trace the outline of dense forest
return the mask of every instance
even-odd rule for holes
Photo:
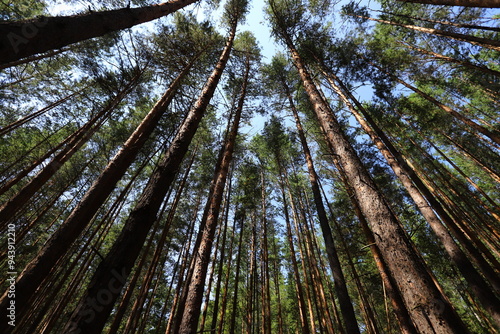
[[[125,333],[368,334],[499,333],[500,325],[500,0],[375,0],[371,1],[307,0],[175,0],[160,4],[152,0],[18,0],[0,2],[0,251],[0,333]],[[261,22],[248,22],[249,11],[258,11]],[[262,41],[263,28],[269,31],[273,41]]]

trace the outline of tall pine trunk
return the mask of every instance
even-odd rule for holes
[[[332,232],[328,220],[318,183],[318,177],[314,167],[312,158],[300,120],[299,116],[292,98],[290,90],[285,82],[282,83],[289,101],[289,104],[294,116],[303,151],[306,159],[310,182],[313,194],[319,221],[325,243],[328,258],[334,281],[335,290],[339,299],[340,307],[345,327],[348,333],[360,333],[351,299],[349,295],[344,275],[334,242]]]
[[[332,88],[340,97],[365,131],[370,137],[384,157],[391,168],[402,183],[426,220],[429,224],[440,241],[453,262],[455,264],[471,287],[474,292],[487,311],[491,314],[496,323],[500,328],[500,302],[493,291],[477,271],[474,266],[450,234],[419,189],[424,190],[425,187],[421,181],[415,177],[415,173],[405,164],[403,159],[397,159],[398,153],[383,131],[375,123],[366,110],[348,90],[346,86],[330,71],[323,70],[323,73],[327,78]],[[446,214],[443,218],[451,220]],[[425,193],[431,197],[429,190]],[[450,220],[449,224],[454,224]],[[353,101],[354,105],[349,101]]]
[[[88,39],[104,35],[111,32],[121,30],[165,16],[199,0],[172,0],[168,2],[136,8],[125,8],[100,12],[93,12],[70,16],[52,17],[42,17],[30,20],[0,23],[0,64],[11,62],[19,59],[50,50],[61,48],[67,45]]]

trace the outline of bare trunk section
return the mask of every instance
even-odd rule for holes
[[[165,16],[199,0],[173,0],[164,3],[137,8],[125,8],[109,11],[95,12],[63,17],[42,17],[31,20],[12,22],[0,22],[0,64],[11,62],[43,52],[61,48],[67,45],[95,37],[102,36],[108,33],[124,29]]]
[[[314,167],[313,161],[301,123],[289,89],[286,82],[282,82],[284,88],[289,101],[289,104],[294,116],[302,147],[305,156],[309,174],[309,178],[313,194],[319,221],[323,236],[330,266],[333,276],[335,290],[339,299],[340,307],[345,327],[348,333],[360,333],[355,314],[351,299],[349,295],[344,275],[334,242],[332,232],[328,220],[318,183],[318,177]]]

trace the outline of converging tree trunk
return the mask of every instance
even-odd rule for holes
[[[247,58],[247,60],[243,82],[239,99],[236,109],[232,127],[224,144],[223,153],[220,165],[216,167],[216,171],[212,182],[213,186],[213,192],[207,203],[200,226],[201,242],[195,251],[197,255],[195,259],[192,279],[188,287],[186,303],[179,329],[179,334],[189,334],[196,333],[200,314],[200,310],[211,250],[213,239],[218,221],[219,213],[228,172],[232,159],[235,144],[244,103],[246,95],[250,69],[250,62]],[[231,33],[234,34],[236,23]]]
[[[289,101],[289,104],[295,119],[296,124],[306,161],[309,174],[309,178],[313,194],[319,221],[324,239],[329,262],[333,274],[335,290],[339,299],[340,308],[344,321],[345,327],[348,333],[360,333],[354,310],[348,291],[344,275],[334,242],[332,233],[324,206],[318,182],[318,177],[315,170],[312,158],[297,110],[293,101],[290,90],[284,80],[282,83]]]
[[[15,215],[50,179],[83,145],[89,141],[94,134],[107,119],[115,110],[119,104],[133,88],[137,85],[139,78],[143,71],[132,79],[105,107],[83,126],[70,136],[59,151],[46,166],[41,169],[34,178],[33,178],[15,195],[0,207],[0,229],[4,229],[6,225]],[[10,186],[26,175],[37,166],[33,164],[31,168],[26,169],[6,185]]]
[[[446,250],[451,259],[468,282],[475,293],[485,308],[492,316],[499,327],[500,325],[500,300],[495,296],[495,292],[481,276],[466,255],[455,241],[434,211],[435,209],[442,214],[442,218],[448,222],[448,226],[453,226],[455,222],[442,210],[432,208],[424,196],[420,191],[424,191],[427,196],[433,197],[421,181],[417,178],[415,174],[404,161],[384,133],[375,123],[361,103],[351,94],[343,83],[337,76],[323,67],[323,73],[328,80],[333,89],[340,97],[383,155],[387,162],[406,189],[422,214],[427,221]],[[492,283],[497,284],[499,278],[486,275],[493,279]]]
[[[343,132],[331,109],[325,102],[314,84],[302,58],[296,49],[284,21],[283,13],[278,13],[271,1],[271,6],[274,16],[276,30],[287,46],[293,61],[299,73],[319,123],[327,137],[328,143],[338,157],[349,183],[354,190],[361,209],[376,237],[376,241],[398,285],[406,304],[417,327],[422,333],[431,333],[435,332],[452,334],[457,332],[468,333],[467,329],[451,304],[434,281],[421,258],[416,252],[408,237],[389,207]]]
[[[181,81],[187,75],[197,56],[183,70],[173,82],[162,97],[144,119],[94,182],[78,204],[58,229],[49,239],[37,255],[26,267],[19,276],[16,283],[18,290],[16,297],[19,306],[16,310],[19,320],[29,308],[29,301],[52,268],[63,256],[85,228],[127,170],[153,131],[170,104]],[[7,310],[7,291],[0,300],[0,305],[6,307],[1,310]],[[2,321],[0,328],[6,324]]]
[[[101,331],[124,285],[147,236],[149,229],[156,219],[156,215],[165,195],[174,179],[202,118],[218,84],[231,51],[235,32],[232,31],[214,70],[213,71],[194,106],[189,112],[164,156],[151,176],[149,181],[135,207],[130,214],[122,231],[109,252],[97,269],[87,289],[66,326],[66,330],[80,331],[92,333]],[[94,303],[102,291],[109,291],[111,297],[96,310]]]

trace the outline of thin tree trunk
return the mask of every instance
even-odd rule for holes
[[[225,255],[229,215],[230,202],[230,198],[232,190],[232,174],[229,178],[229,183],[225,203],[224,224],[223,228],[222,247],[220,252],[219,267],[218,265],[217,276],[218,280],[217,281],[215,293],[214,302],[210,332],[215,334],[217,327],[217,325],[219,310],[220,293],[224,268],[224,264],[226,261]],[[229,254],[228,261],[230,262],[231,259]],[[231,255],[231,248],[230,253]],[[229,263],[228,266],[231,264]],[[232,239],[231,242],[232,245]]]
[[[226,269],[224,284],[223,294],[221,303],[220,312],[217,316],[213,315],[216,321],[212,321],[212,326],[211,326],[214,330],[213,333],[222,334],[223,329],[225,324],[225,318],[227,311],[227,302],[229,287],[229,282],[233,265],[233,254],[235,239],[236,224],[236,220],[234,220],[233,223],[231,239],[229,247],[228,261]],[[229,217],[229,206],[227,206],[226,215],[226,221]],[[217,325],[217,321],[219,323],[216,329],[213,325]],[[218,274],[222,276],[223,270]],[[225,226],[227,227],[227,222],[225,222]],[[229,190],[228,193],[232,193]],[[229,197],[228,202],[229,204]]]
[[[368,62],[372,65],[398,82],[416,93],[439,108],[472,128],[490,139],[495,143],[500,144],[500,135],[495,131],[491,131],[478,124],[466,117],[462,115],[453,109],[441,103],[433,97],[427,94],[416,87],[409,84],[403,80],[388,72],[379,66],[372,62]]]
[[[42,17],[30,20],[0,23],[0,64],[8,63],[23,58],[54,49],[58,49],[67,45],[95,37],[102,36],[108,33],[121,30],[165,16],[197,1],[198,0],[173,0],[169,2],[136,8],[125,8],[100,12],[93,12],[70,16],[52,17]]]
[[[262,216],[261,220],[262,228],[262,262],[261,260],[262,268],[263,283],[262,292],[262,324],[263,334],[271,334],[271,306],[270,285],[269,262],[268,237],[268,223],[267,219],[265,181],[263,168],[261,171],[261,198]]]
[[[372,18],[359,15],[351,15],[357,17],[374,21],[387,24],[406,28],[418,31],[437,36],[450,38],[456,40],[487,48],[498,51],[500,51],[500,41],[468,35],[435,29],[405,24],[401,24],[396,22],[379,19]]]
[[[208,283],[204,292],[205,298],[205,302],[200,303],[200,318],[197,324],[197,331],[202,333],[205,332],[205,327],[206,317],[208,313],[208,308],[210,300],[212,293],[212,289],[215,271],[216,265],[215,265],[218,261],[222,262],[223,260],[218,257],[218,251],[220,246],[221,238],[221,228],[222,227],[218,226],[216,233],[215,247],[214,248],[213,255],[209,262],[213,265],[210,266],[210,271],[208,275]],[[218,303],[217,298],[213,303]]]
[[[45,107],[37,111],[18,120],[8,125],[7,125],[0,129],[0,137],[10,132],[24,124],[41,115],[49,111],[65,102],[71,98],[75,96],[80,94],[84,90],[89,86],[87,86],[82,89],[71,94],[66,96],[63,98],[51,103]]]
[[[236,261],[235,279],[234,286],[234,291],[231,316],[229,328],[229,334],[235,334],[236,324],[236,319],[238,307],[238,295],[240,278],[241,260],[242,255],[243,251],[242,246],[243,241],[244,229],[245,214],[243,211],[242,215],[241,220],[240,232],[238,244],[238,253]]]
[[[128,85],[117,94],[108,105],[83,126],[67,139],[69,139],[63,147],[47,165],[32,179],[15,195],[0,207],[0,229],[3,229],[10,219],[12,219],[15,215],[45,184],[64,164],[67,161],[88,141],[136,84],[142,72],[135,76]],[[28,174],[36,165],[21,172],[19,176],[10,181],[5,186],[10,187],[22,177]]]
[[[340,307],[344,322],[345,327],[348,333],[360,333],[351,299],[349,295],[344,275],[334,242],[332,233],[326,213],[318,184],[318,177],[314,167],[312,158],[297,111],[287,84],[283,81],[282,83],[289,101],[289,104],[294,116],[302,147],[305,156],[309,174],[309,178],[313,194],[319,221],[324,239],[329,262],[332,272],[334,280],[334,284],[335,290],[339,299]]]
[[[202,198],[201,199],[202,194],[201,191],[197,198],[196,210],[193,211],[193,216],[190,223],[188,233],[188,238],[187,245],[184,245],[180,253],[184,252],[182,260],[182,264],[180,270],[179,269],[178,281],[171,308],[170,313],[165,332],[166,334],[170,334],[174,332],[174,329],[178,327],[176,314],[179,313],[179,305],[182,301],[182,295],[184,291],[186,283],[184,279],[185,275],[186,269],[188,270],[188,278],[189,274],[191,260],[189,254],[191,247],[192,240],[194,236],[194,230],[195,224],[198,218],[199,210],[201,204]]]
[[[292,238],[292,234],[288,208],[287,202],[285,196],[285,192],[283,184],[281,187],[283,205],[284,209],[285,218],[287,233],[287,238],[290,250],[292,264],[294,275],[294,283],[297,296],[298,306],[300,318],[301,330],[302,333],[307,334],[311,333],[308,323],[306,305],[299,271],[297,261],[295,255],[295,251],[294,242]]]
[[[313,307],[313,303],[311,296],[311,292],[307,287],[314,287],[314,284],[311,279],[310,270],[307,270],[311,267],[306,261],[306,257],[304,256],[303,247],[304,244],[303,239],[298,227],[299,225],[299,219],[297,211],[292,194],[290,185],[287,174],[285,169],[281,169],[285,172],[285,180],[287,184],[288,188],[288,194],[289,200],[291,207],[295,233],[297,240],[299,255],[302,266],[302,273],[305,285],[306,285],[304,293],[305,297],[305,301],[307,301],[307,308],[309,316],[310,327],[313,334],[317,332]],[[312,297],[316,297],[314,294]]]
[[[67,48],[63,48],[56,50],[52,50],[48,52],[42,54],[29,56],[29,57],[10,62],[0,65],[0,70],[15,66],[32,62],[38,60],[48,58],[61,53],[71,50],[70,46]]]
[[[482,72],[486,74],[495,76],[500,78],[500,72],[486,67],[481,65],[477,65],[467,61],[457,59],[447,56],[413,46],[406,43],[401,42],[401,44],[409,48],[417,51],[424,54],[429,55],[433,58],[437,60],[447,61],[446,62],[458,64],[465,67]]]

